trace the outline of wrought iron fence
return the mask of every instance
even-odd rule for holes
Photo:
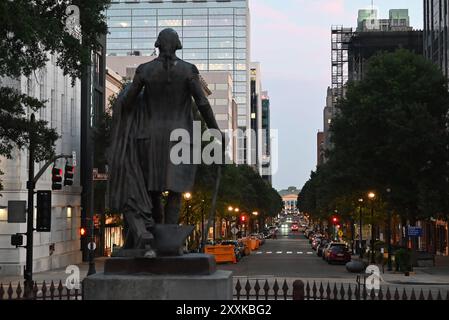
[[[286,279],[282,280],[275,279],[253,280],[247,279],[246,280],[237,279],[234,288],[234,300],[258,300],[262,301],[277,300],[367,300],[449,300],[449,290],[442,291],[438,289],[417,289],[410,287],[404,288],[381,286],[379,290],[367,290],[367,287],[361,283],[335,283],[297,280],[289,283]],[[69,289],[63,285],[61,280],[57,285],[52,281],[49,286],[45,281],[40,284],[34,283],[33,288],[28,288],[19,282],[15,287],[11,282],[6,286],[0,283],[0,300],[82,300],[82,289]]]
[[[277,278],[271,286],[267,280],[263,281],[256,280],[251,281],[247,279],[243,286],[239,278],[235,284],[234,297],[235,300],[348,300],[387,300],[449,300],[449,291],[443,292],[441,290],[429,289],[401,288],[396,287],[382,286],[377,290],[367,290],[366,286],[360,283],[328,283],[313,281],[307,281],[297,280],[290,284],[290,286],[285,279],[280,287]]]
[[[239,278],[235,286],[234,299],[237,300],[292,300],[293,296],[291,288],[288,285],[286,280],[283,281],[282,286],[279,286],[278,280],[275,278],[274,284],[270,286],[268,279],[264,281],[262,286],[258,279],[252,284],[248,279],[243,288]]]
[[[44,280],[41,284],[34,283],[32,287],[26,286],[24,283],[23,285],[19,282],[17,286],[13,286],[10,282],[6,289],[4,285],[0,282],[0,300],[82,300],[82,294],[80,289],[69,289],[63,286],[61,279],[56,287],[55,283],[52,280],[49,286]]]

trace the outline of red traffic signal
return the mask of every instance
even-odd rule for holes
[[[66,164],[65,166],[64,177],[64,186],[72,186],[73,184],[74,171],[74,167],[70,165]]]
[[[62,170],[54,167],[52,170],[52,190],[61,190],[62,188]]]
[[[86,228],[82,227],[80,229],[80,235],[81,237],[85,236],[87,232],[86,233]]]
[[[246,222],[246,216],[242,215],[244,216],[240,216],[242,217],[240,219],[242,223]]]
[[[338,217],[334,216],[333,218],[332,216],[332,223],[335,225],[339,224],[338,223]]]

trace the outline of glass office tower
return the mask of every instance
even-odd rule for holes
[[[445,76],[449,79],[449,37],[448,33],[449,17],[449,4],[448,0],[424,0],[424,55],[441,69]]]
[[[154,46],[158,33],[165,28],[173,28],[178,32],[183,44],[183,50],[178,51],[178,57],[196,65],[200,71],[228,71],[232,73],[234,86],[233,91],[234,97],[238,106],[238,127],[246,130],[250,125],[249,71],[250,51],[250,21],[248,0],[184,0],[169,1],[155,0],[151,1],[137,0],[113,1],[107,12],[109,32],[107,42],[107,54],[119,56],[128,55],[152,55],[155,51]],[[237,163],[243,163],[249,160],[245,147],[251,143],[243,134],[239,136],[237,150]]]

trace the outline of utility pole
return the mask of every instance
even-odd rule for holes
[[[33,284],[33,243],[34,221],[34,191],[35,187],[34,176],[34,157],[35,145],[34,132],[35,116],[33,112],[30,117],[31,125],[30,123],[29,140],[30,138],[29,147],[29,172],[27,184],[28,196],[27,220],[26,245],[26,264],[24,273],[25,283],[25,292],[28,293],[32,292]]]
[[[29,143],[29,162],[28,164],[29,168],[27,186],[28,193],[27,214],[26,251],[26,260],[24,273],[25,287],[25,296],[31,294],[34,285],[33,280],[33,235],[35,230],[34,225],[34,202],[35,186],[40,178],[52,163],[61,158],[70,159],[68,158],[73,158],[73,155],[58,155],[49,160],[35,176],[34,172],[35,158],[34,159],[36,145],[35,144],[35,133],[34,131],[35,117],[34,113],[30,115]]]
[[[360,255],[360,259],[363,259],[363,245],[362,240],[363,236],[362,219],[362,207],[363,199],[359,199],[359,205],[360,203],[359,210],[359,245]]]

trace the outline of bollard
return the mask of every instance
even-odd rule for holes
[[[293,284],[293,300],[305,300],[304,282],[300,280],[296,280]]]

